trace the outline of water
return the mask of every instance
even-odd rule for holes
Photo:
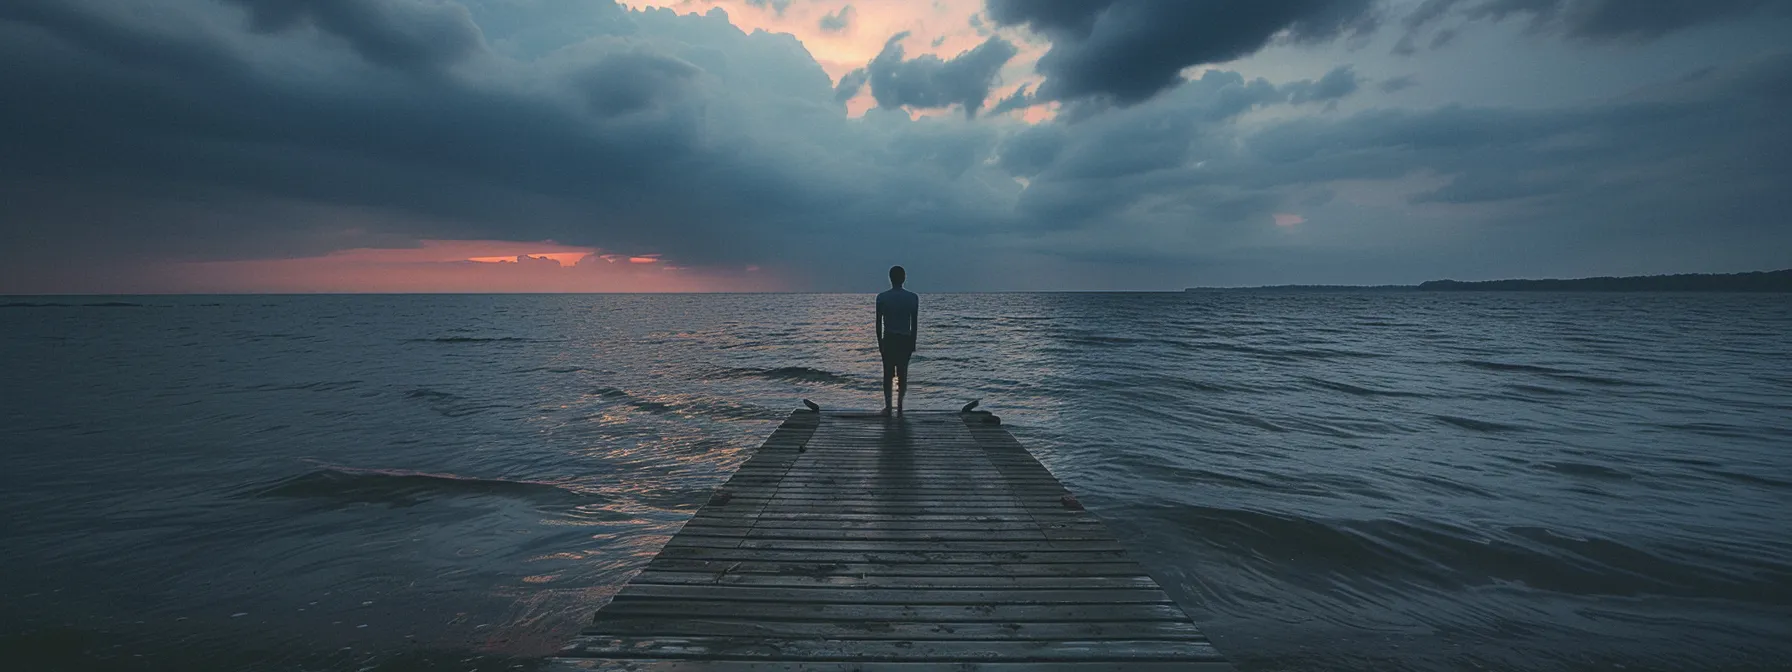
[[[951,408],[978,397],[1100,516],[1243,670],[1420,669],[1780,669],[1792,655],[1792,302],[1786,296],[1346,293],[1342,294],[926,295],[912,407]],[[0,654],[10,669],[309,670],[533,669],[583,624],[804,396],[838,408],[879,405],[869,295],[587,296],[447,296],[20,298],[0,302],[139,305],[10,306],[0,310],[0,455]]]

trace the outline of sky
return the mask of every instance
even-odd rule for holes
[[[1743,0],[645,0],[5,0],[0,18],[0,293],[876,291],[899,263],[917,291],[1173,290],[1191,286],[1415,283],[1419,281],[1768,270],[1792,265],[1792,2]]]

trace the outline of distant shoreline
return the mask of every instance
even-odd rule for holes
[[[1483,281],[1432,280],[1416,285],[1288,285],[1245,287],[1189,287],[1186,292],[1227,291],[1298,291],[1309,292],[1370,291],[1403,292],[1414,291],[1441,292],[1482,291],[1520,292],[1792,292],[1792,269],[1724,274],[1687,274],[1566,279],[1514,279]]]

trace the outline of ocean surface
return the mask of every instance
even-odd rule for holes
[[[910,408],[949,409],[978,398],[1112,529],[1242,670],[1788,669],[1792,655],[1792,298],[1785,295],[1333,293],[925,294]],[[832,408],[880,406],[870,295],[0,297],[0,667],[10,670],[529,670],[541,666],[806,396]]]

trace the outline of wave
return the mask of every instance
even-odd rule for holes
[[[1554,396],[1580,396],[1580,393],[1574,391],[1551,387],[1538,385],[1522,384],[1514,384],[1507,386],[1513,390],[1527,393]]]
[[[1525,427],[1456,416],[1439,414],[1431,416],[1440,421],[1458,427],[1475,431],[1493,433],[1502,432],[1523,431]]]
[[[317,381],[301,383],[291,383],[287,384],[267,383],[251,385],[239,388],[243,391],[259,392],[270,391],[315,391],[320,392],[341,391],[355,388],[365,381],[359,380],[345,380],[343,381]]]
[[[78,303],[48,302],[14,302],[0,303],[0,308],[110,308],[133,307],[149,307],[145,304],[112,301],[112,302]]]
[[[669,414],[676,411],[676,407],[670,404],[646,400],[632,400],[626,403],[630,406],[649,413],[658,415]]]
[[[1118,336],[1078,335],[1070,335],[1062,338],[1062,342],[1074,344],[1102,346],[1125,345],[1133,345],[1153,342],[1149,339]]]
[[[424,388],[418,388],[407,392],[405,396],[408,398],[429,400],[434,401],[448,401],[460,399],[460,395]]]
[[[1469,359],[1458,361],[1462,364],[1491,371],[1532,373],[1560,380],[1614,387],[1651,387],[1655,385],[1649,383],[1583,373],[1538,365],[1506,363]]]
[[[1418,393],[1390,390],[1386,390],[1367,388],[1347,383],[1332,381],[1310,376],[1303,376],[1302,379],[1313,385],[1358,396],[1416,397],[1426,396]]]
[[[406,398],[421,400],[427,403],[441,416],[453,418],[478,414],[489,410],[515,408],[514,404],[492,403],[479,403],[467,401],[464,397],[451,393],[424,388],[417,388],[406,393]]]
[[[447,337],[407,339],[411,342],[456,343],[528,343],[555,342],[549,340],[518,337],[482,337],[451,336]]]
[[[1719,469],[1699,468],[1698,471],[1714,476],[1746,484],[1782,489],[1792,489],[1792,481],[1778,479],[1757,475]]]
[[[557,367],[541,366],[517,371],[516,373],[560,373],[560,374],[584,371],[586,369],[577,366]]]
[[[1258,511],[1189,506],[1170,510],[1163,515],[1191,532],[1190,537],[1230,551],[1233,556],[1272,565],[1269,571],[1291,574],[1307,570],[1344,581],[1368,581],[1385,591],[1388,580],[1431,585],[1453,590],[1476,586],[1518,583],[1534,589],[1574,595],[1638,596],[1642,595],[1719,596],[1745,601],[1774,603],[1787,598],[1784,565],[1759,571],[1686,561],[1603,537],[1577,537],[1538,527],[1509,527],[1482,532],[1433,520],[1334,520]]]
[[[1495,371],[1503,371],[1524,372],[1546,374],[1564,374],[1569,372],[1558,369],[1536,365],[1507,363],[1469,359],[1458,362],[1472,367]]]
[[[410,506],[434,499],[471,496],[501,496],[543,503],[577,503],[596,498],[594,494],[576,491],[554,483],[521,480],[485,479],[401,470],[358,469],[343,467],[327,467],[312,472],[280,480],[252,492],[254,497],[320,499],[348,503],[378,503],[399,506]]]
[[[1574,462],[1551,462],[1542,464],[1538,467],[1561,473],[1576,476],[1602,479],[1607,480],[1632,480],[1633,478],[1630,474],[1613,468],[1598,465]]]
[[[769,380],[834,384],[845,384],[852,380],[850,376],[804,366],[786,366],[767,369],[739,368],[724,370],[724,377],[749,378],[759,378]]]

